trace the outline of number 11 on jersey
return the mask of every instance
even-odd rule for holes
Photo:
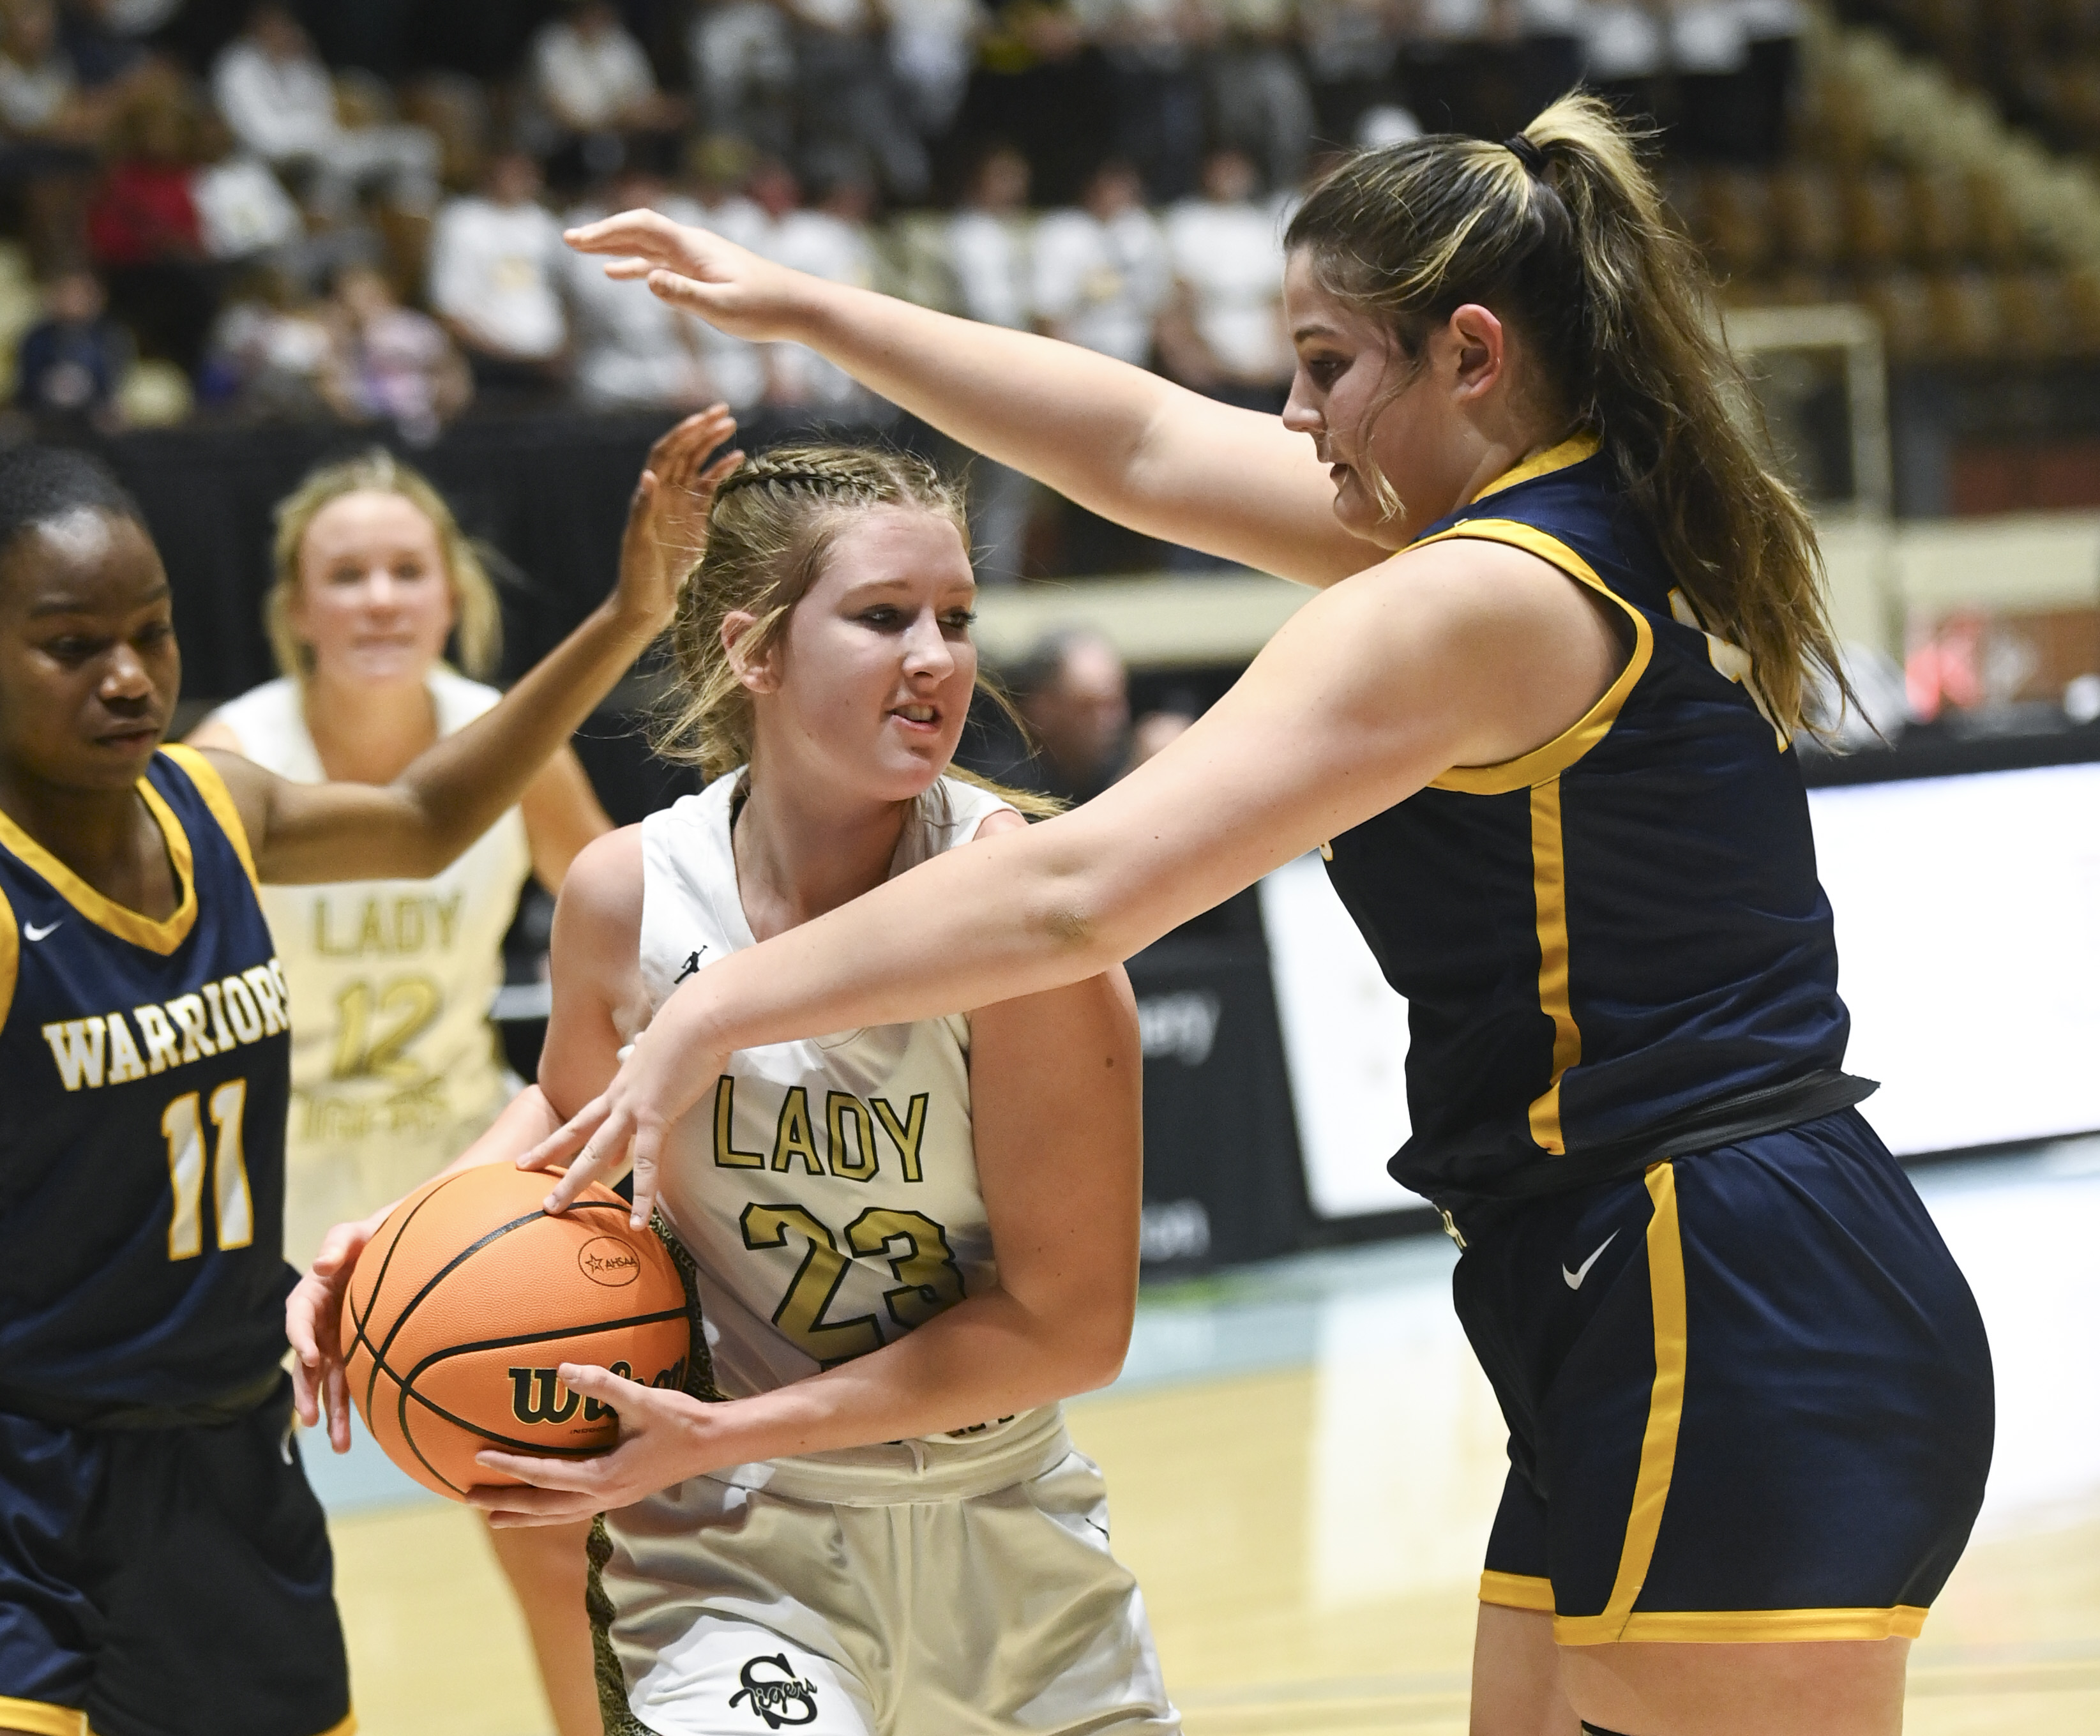
[[[169,1231],[169,1258],[175,1262],[199,1255],[203,1245],[202,1201],[207,1168],[199,1092],[192,1091],[177,1095],[165,1108],[161,1125],[165,1140],[174,1202]],[[242,1125],[247,1087],[245,1077],[220,1083],[211,1093],[208,1110],[217,1135],[212,1164],[218,1247],[224,1251],[248,1247],[254,1239],[254,1214],[245,1161]]]

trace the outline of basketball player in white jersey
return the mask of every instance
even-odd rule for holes
[[[501,947],[528,873],[556,893],[575,854],[611,826],[571,749],[562,748],[499,822],[435,878],[263,888],[261,899],[292,989],[292,1099],[287,1143],[285,1257],[303,1269],[329,1227],[396,1199],[443,1168],[487,1129],[510,1095],[487,1014],[504,969]],[[461,663],[478,675],[493,672],[501,648],[501,606],[485,567],[443,498],[427,480],[382,448],[315,469],[277,507],[274,578],[264,616],[280,676],[215,710],[189,738],[193,745],[235,751],[290,781],[386,783],[430,744],[463,728],[497,702],[501,693],[446,666],[443,653],[455,635]],[[597,1736],[600,1725],[582,1596],[585,1527],[496,1537],[496,1553],[524,1609],[560,1736]],[[698,421],[692,438],[717,445],[734,428],[720,409]]]
[[[954,1016],[743,1051],[677,1132],[657,1198],[695,1264],[719,1404],[569,1365],[562,1379],[620,1412],[621,1445],[588,1462],[483,1456],[532,1485],[476,1491],[499,1525],[540,1525],[606,1512],[596,1590],[611,1729],[701,1736],[794,1725],[826,1736],[1176,1730],[1136,1584],[1110,1554],[1100,1474],[1070,1447],[1057,1400],[1112,1379],[1127,1346],[1136,1294],[1140,1061],[1129,988],[1119,969],[1069,989]],[[667,735],[715,775],[703,793],[590,846],[575,864],[554,925],[554,1011],[540,1077],[461,1162],[514,1158],[602,1086],[678,981],[946,850],[1025,823],[1004,794],[946,775],[975,682],[968,545],[958,497],[918,460],[848,447],[776,450],[725,483],[673,630],[686,705]],[[343,1426],[338,1317],[342,1276],[372,1228],[340,1227],[289,1307],[302,1404]]]

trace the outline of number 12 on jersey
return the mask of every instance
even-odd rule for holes
[[[168,1236],[170,1260],[178,1261],[198,1256],[203,1247],[203,1199],[207,1166],[200,1092],[190,1091],[175,1097],[165,1108],[160,1126],[165,1139],[174,1203]],[[211,1091],[208,1111],[217,1135],[211,1163],[218,1248],[227,1251],[249,1246],[254,1237],[254,1213],[245,1161],[242,1130],[247,1086],[245,1077],[225,1081]]]

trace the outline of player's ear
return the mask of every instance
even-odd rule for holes
[[[777,645],[772,641],[755,645],[752,630],[758,624],[758,617],[746,610],[730,610],[725,615],[720,628],[721,641],[731,669],[747,691],[755,694],[769,694],[777,690],[779,684],[777,666]]]

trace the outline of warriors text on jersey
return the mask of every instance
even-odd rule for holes
[[[504,1090],[487,1011],[501,978],[501,945],[531,865],[523,818],[511,809],[439,875],[426,879],[266,888],[262,897],[290,983],[295,1020],[290,1135],[295,1161],[302,1147],[417,1140],[431,1148],[423,1174],[448,1161],[503,1104]],[[295,681],[280,677],[220,707],[213,719],[234,731],[246,756],[279,775],[302,783],[324,781]],[[496,690],[440,668],[428,681],[440,737],[452,734],[497,703]]]
[[[161,831],[180,891],[177,909],[159,922],[112,903],[0,814],[0,1077],[7,1082],[7,1112],[0,1122],[0,1392],[15,1403],[82,1410],[196,1405],[269,1378],[285,1349],[282,1306],[291,1277],[280,1252],[289,1038],[285,980],[258,901],[245,835],[225,786],[204,756],[183,747],[158,753],[138,790]]]
[[[1609,457],[1587,435],[1568,441],[1512,471],[1418,540],[1472,537],[1535,553],[1611,603],[1629,654],[1621,672],[1589,712],[1560,737],[1510,763],[1449,769],[1427,788],[1332,841],[1330,877],[1389,980],[1410,1002],[1409,1085],[1412,1137],[1392,1165],[1396,1179],[1442,1204],[1554,1189],[1824,1113],[1864,1098],[1872,1086],[1841,1073],[1849,1020],[1838,995],[1831,911],[1816,879],[1807,805],[1797,758],[1769,718],[1745,654],[1709,632],[1616,486]]]
[[[970,1114],[968,1016],[956,1016],[739,1051],[717,1086],[674,1130],[660,1196],[666,1214],[696,1258],[704,1313],[718,1381],[732,1397],[767,1390],[875,1349],[992,1282],[991,1234],[977,1183]],[[644,822],[645,892],[640,966],[652,1008],[660,1006],[682,978],[754,943],[739,898],[730,833],[739,777],[725,777]],[[968,784],[945,778],[920,798],[893,862],[893,874],[973,838],[982,820],[1004,804]]]

